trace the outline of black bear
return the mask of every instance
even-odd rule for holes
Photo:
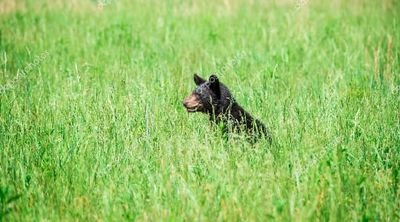
[[[194,74],[194,81],[197,86],[195,90],[186,98],[184,99],[183,104],[188,112],[200,112],[208,114],[211,122],[214,122],[218,124],[222,122],[224,126],[228,126],[228,130],[232,130],[237,132],[243,130],[247,132],[252,138],[257,138],[263,136],[271,143],[271,136],[268,130],[260,120],[254,118],[237,103],[228,89],[225,85],[221,83],[216,75],[211,75],[207,81],[196,74]]]

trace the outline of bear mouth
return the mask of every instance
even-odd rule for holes
[[[191,113],[201,111],[201,107],[203,107],[199,104],[195,104],[194,106],[185,105],[185,107],[187,111],[187,112]]]
[[[196,112],[198,111],[198,107],[186,107],[187,112],[191,113]]]

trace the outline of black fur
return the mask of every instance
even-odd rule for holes
[[[217,123],[217,124],[222,123],[226,126],[228,126],[228,130],[233,131],[240,131],[245,130],[252,138],[256,138],[263,136],[271,143],[271,136],[268,130],[260,120],[254,118],[247,112],[236,102],[228,88],[220,82],[217,76],[213,75],[210,76],[208,81],[195,74],[194,75],[194,81],[198,87],[184,100],[183,104],[189,112],[200,112],[208,114],[211,121]]]

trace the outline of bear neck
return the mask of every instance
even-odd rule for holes
[[[247,126],[247,127],[251,127],[253,124],[254,119],[253,118],[250,114],[241,107],[237,102],[232,102],[234,103],[230,103],[227,107],[220,110],[216,110],[216,112],[212,113],[210,113],[210,120],[218,123],[222,121],[222,122],[226,122],[233,121],[234,123],[243,124]]]
[[[245,126],[248,130],[257,132],[258,136],[265,135],[268,140],[271,144],[272,138],[268,130],[260,120],[254,118],[237,103],[232,101],[227,107],[217,111],[213,113],[209,113],[211,121],[217,124],[222,123],[228,125],[232,122],[234,127],[238,127]]]

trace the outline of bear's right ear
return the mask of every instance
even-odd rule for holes
[[[200,85],[205,82],[207,81],[196,74],[194,74],[194,82],[197,84],[195,85]]]
[[[215,75],[211,75],[208,80],[210,84],[210,89],[212,89],[212,91],[216,94],[217,98],[220,98],[221,94],[221,92],[219,80],[217,76]]]

